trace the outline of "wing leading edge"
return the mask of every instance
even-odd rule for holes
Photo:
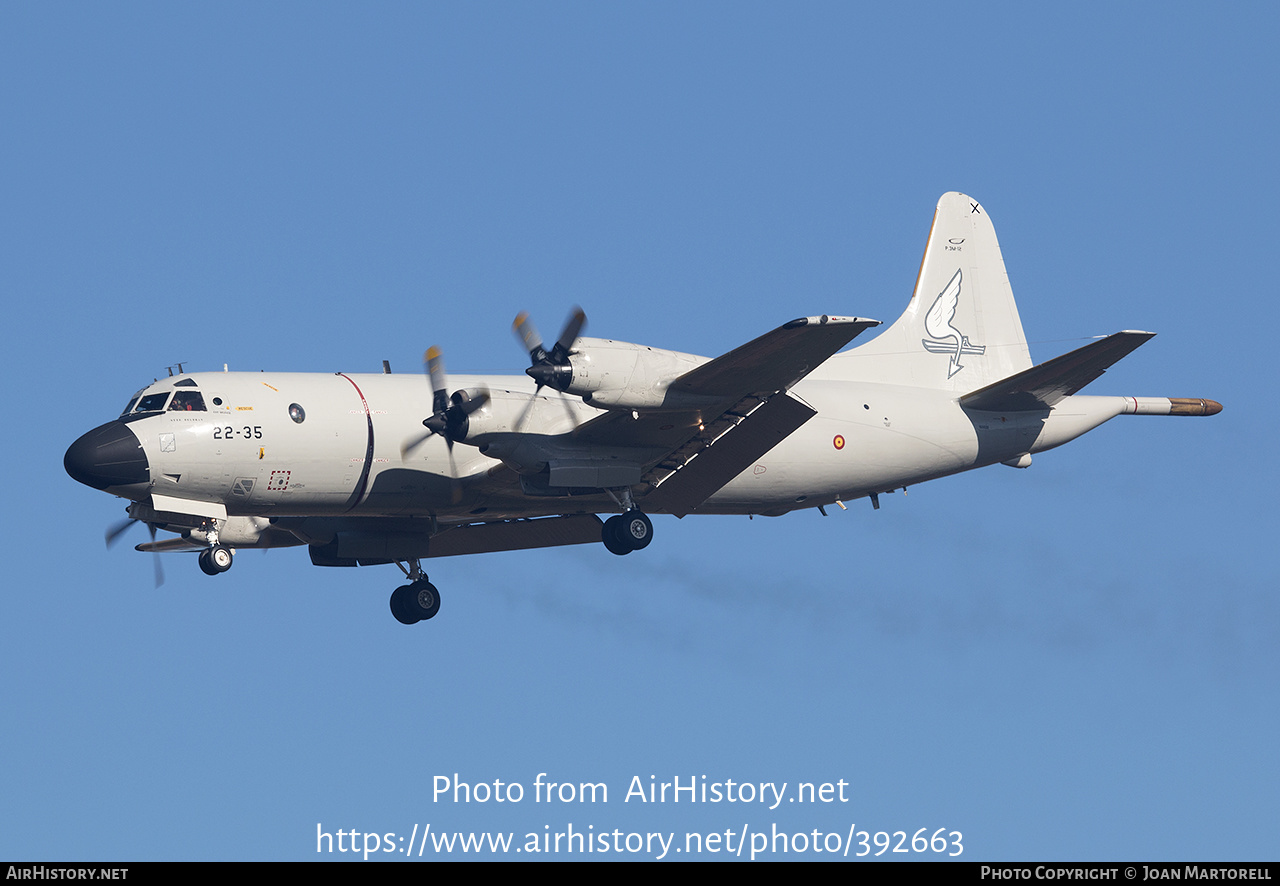
[[[719,396],[736,401],[746,394],[774,393],[791,387],[846,345],[864,330],[880,325],[879,321],[853,317],[822,316],[796,319],[686,373],[671,384],[670,392],[700,398]]]

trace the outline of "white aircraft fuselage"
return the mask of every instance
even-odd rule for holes
[[[222,504],[230,516],[432,516],[441,520],[512,519],[565,513],[564,503],[556,497],[527,496],[520,491],[517,474],[473,445],[455,447],[452,468],[445,439],[432,437],[408,458],[401,458],[401,442],[422,432],[422,419],[430,413],[430,391],[419,374],[185,373],[145,387],[138,398],[197,390],[209,405],[205,411],[173,410],[122,416],[117,422],[135,438],[146,466],[133,482],[112,482],[106,491],[142,502],[154,493],[186,501]],[[1047,415],[966,411],[945,391],[822,378],[821,368],[791,391],[819,413],[710,497],[696,513],[768,514],[856,499],[1056,447],[1133,408],[1134,397],[1076,396]],[[490,389],[489,411],[512,427],[533,396],[533,383],[517,376],[458,376],[459,386]],[[554,391],[541,393],[529,416],[530,436],[547,415],[547,437],[572,436],[570,413],[583,425],[601,412],[578,399]],[[583,496],[570,511],[610,511],[608,495]],[[455,468],[464,492],[461,501],[451,502],[451,480]],[[302,422],[289,417],[293,406],[302,408]],[[195,388],[174,388],[175,383],[193,383]]]

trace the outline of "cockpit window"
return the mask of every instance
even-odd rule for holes
[[[121,416],[126,416],[132,413],[145,390],[144,389],[137,392],[133,395],[125,409],[122,411]]]
[[[206,409],[201,392],[185,390],[175,393],[169,405],[169,411],[205,411]]]
[[[132,411],[132,414],[150,413],[163,411],[164,405],[170,393],[169,392],[160,392],[141,397]]]

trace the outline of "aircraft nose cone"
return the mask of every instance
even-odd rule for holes
[[[124,422],[115,420],[92,430],[82,436],[71,445],[64,456],[64,468],[72,478],[88,486],[102,490],[112,487],[148,483],[150,479],[149,465],[144,451],[139,440]]]

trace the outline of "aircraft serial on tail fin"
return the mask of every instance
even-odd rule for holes
[[[598,542],[619,556],[642,550],[653,540],[649,514],[779,514],[870,497],[943,476],[998,463],[1027,468],[1034,454],[1063,444],[1119,415],[1213,415],[1222,407],[1212,400],[1080,395],[1079,391],[1154,333],[1121,331],[1033,366],[993,226],[979,202],[953,191],[939,201],[913,295],[902,317],[868,344],[840,351],[878,321],[826,315],[795,319],[715,359],[581,335],[586,314],[576,309],[549,351],[526,313],[514,325],[532,363],[523,377],[448,377],[438,348],[426,354],[428,386],[415,374],[177,373],[134,394],[121,416],[81,436],[66,452],[64,467],[76,481],[130,500],[127,521],[107,532],[109,542],[135,521],[147,524],[153,538],[138,551],[195,551],[201,570],[213,576],[231,568],[234,549],[305,546],[317,566],[397,564],[410,580],[391,594],[391,613],[406,625],[435,616],[441,598],[421,567],[428,558]],[[178,535],[156,541],[157,529]]]

